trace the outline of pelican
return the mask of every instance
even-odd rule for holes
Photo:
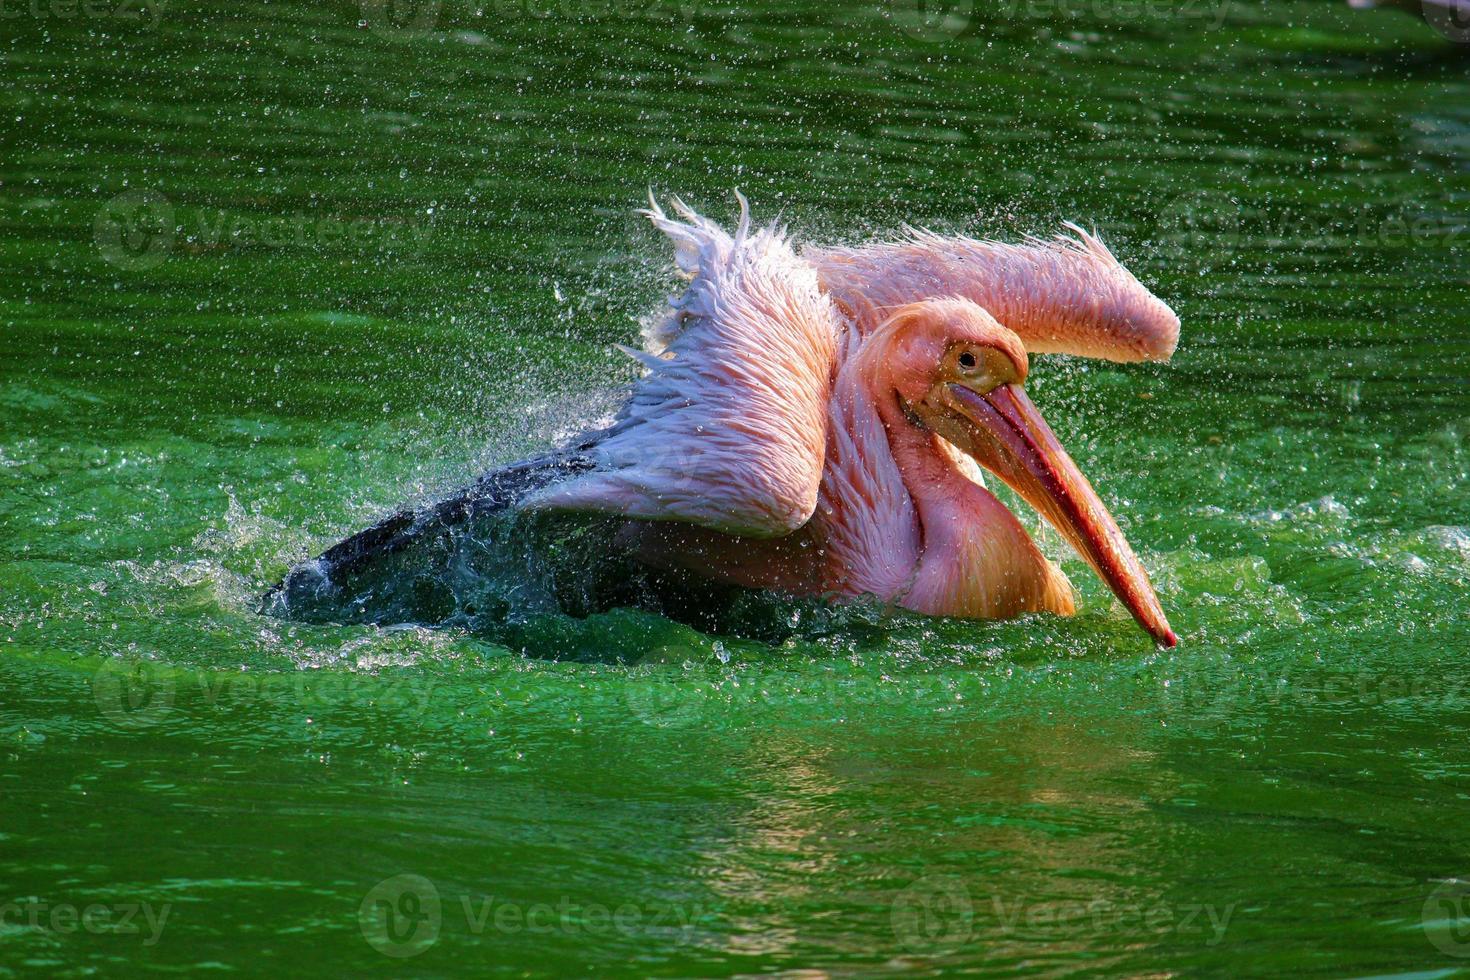
[[[625,349],[644,369],[613,423],[547,455],[492,471],[457,496],[430,507],[402,511],[292,570],[266,598],[267,609],[288,614],[326,596],[376,622],[396,614],[369,612],[377,589],[363,573],[395,555],[433,553],[444,575],[456,567],[454,529],[478,515],[511,512],[543,520],[592,514],[610,521],[602,546],[647,569],[736,586],[843,601],[864,597],[931,616],[1000,620],[1038,611],[1070,616],[1076,609],[1071,583],[984,482],[986,473],[1007,484],[1071,544],[1158,645],[1177,643],[1146,572],[1101,500],[1024,391],[1031,353],[1058,353],[1123,362],[1168,360],[1178,343],[1178,316],[1125,269],[1096,235],[1068,222],[1066,234],[1014,244],[907,229],[897,241],[854,247],[795,247],[783,226],[752,227],[748,202],[736,191],[741,213],[732,234],[675,198],[673,218],[651,196],[646,216],[670,240],[687,285],[645,329],[643,350]]]

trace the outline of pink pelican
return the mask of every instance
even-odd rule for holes
[[[348,589],[351,573],[480,512],[510,508],[533,514],[579,512],[615,516],[619,526],[609,543],[647,565],[745,587],[840,599],[866,596],[927,615],[1003,619],[1033,612],[1075,613],[1072,586],[983,482],[982,470],[1005,482],[1061,533],[1158,644],[1177,644],[1144,568],[1103,503],[1024,391],[1029,353],[1060,353],[1119,361],[1168,360],[1178,343],[1179,319],[1122,266],[1097,237],[1070,223],[1068,235],[1016,245],[910,230],[898,241],[861,247],[794,250],[783,227],[752,230],[747,202],[737,193],[742,211],[733,236],[675,199],[676,221],[651,200],[646,215],[674,244],[676,265],[690,283],[644,331],[645,349],[629,352],[645,369],[613,423],[553,454],[492,472],[464,493],[435,507],[397,514],[296,569],[273,593],[286,611],[293,595]]]

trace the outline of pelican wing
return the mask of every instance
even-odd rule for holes
[[[669,311],[645,332],[646,351],[627,351],[647,368],[613,426],[589,452],[596,465],[591,472],[544,490],[523,506],[623,514],[643,519],[682,521],[741,536],[776,537],[800,528],[813,514],[822,472],[832,368],[840,321],[835,307],[821,291],[815,269],[794,254],[783,231],[774,226],[752,232],[747,202],[740,196],[741,218],[733,236],[675,199],[679,220],[669,218],[652,198],[648,216],[674,243],[677,266],[692,281],[681,295],[670,298]]]
[[[1168,360],[1178,343],[1179,319],[1166,304],[1141,284],[1096,236],[1068,222],[1069,234],[1046,240],[1032,238],[1018,245],[911,229],[902,241],[852,248],[807,249],[802,255],[816,266],[824,287],[864,331],[871,329],[884,319],[886,310],[923,299],[956,296],[974,301],[1020,337],[1029,352],[1062,353],[1119,361]]]

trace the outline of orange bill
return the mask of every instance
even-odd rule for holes
[[[970,450],[975,459],[1018,493],[1072,544],[1148,633],[1162,646],[1173,647],[1178,641],[1163,612],[1147,574],[1110,513],[1020,386],[1006,383],[982,395],[960,385],[948,385],[947,393],[955,410],[964,418],[973,441]]]

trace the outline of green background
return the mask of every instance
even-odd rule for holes
[[[80,974],[147,967],[262,973],[738,975],[810,970],[842,975],[1077,973],[1437,977],[1470,970],[1470,631],[1462,609],[1470,571],[1470,281],[1470,48],[1399,12],[1315,2],[694,3],[641,0],[308,3],[8,1],[0,15],[0,967]],[[1075,557],[1063,563],[1080,591],[1080,615],[996,624],[897,618],[771,600],[786,639],[707,635],[643,611],[536,619],[511,644],[450,631],[309,626],[256,617],[252,601],[288,566],[408,500],[427,500],[493,464],[548,446],[611,411],[634,366],[612,350],[674,284],[667,246],[633,213],[650,185],[729,220],[734,186],[803,241],[865,241],[913,224],[1010,239],[1073,219],[1096,226],[1125,263],[1183,316],[1183,343],[1173,364],[1125,367],[1038,356],[1028,388],[1151,569],[1182,645],[1156,651]]]

